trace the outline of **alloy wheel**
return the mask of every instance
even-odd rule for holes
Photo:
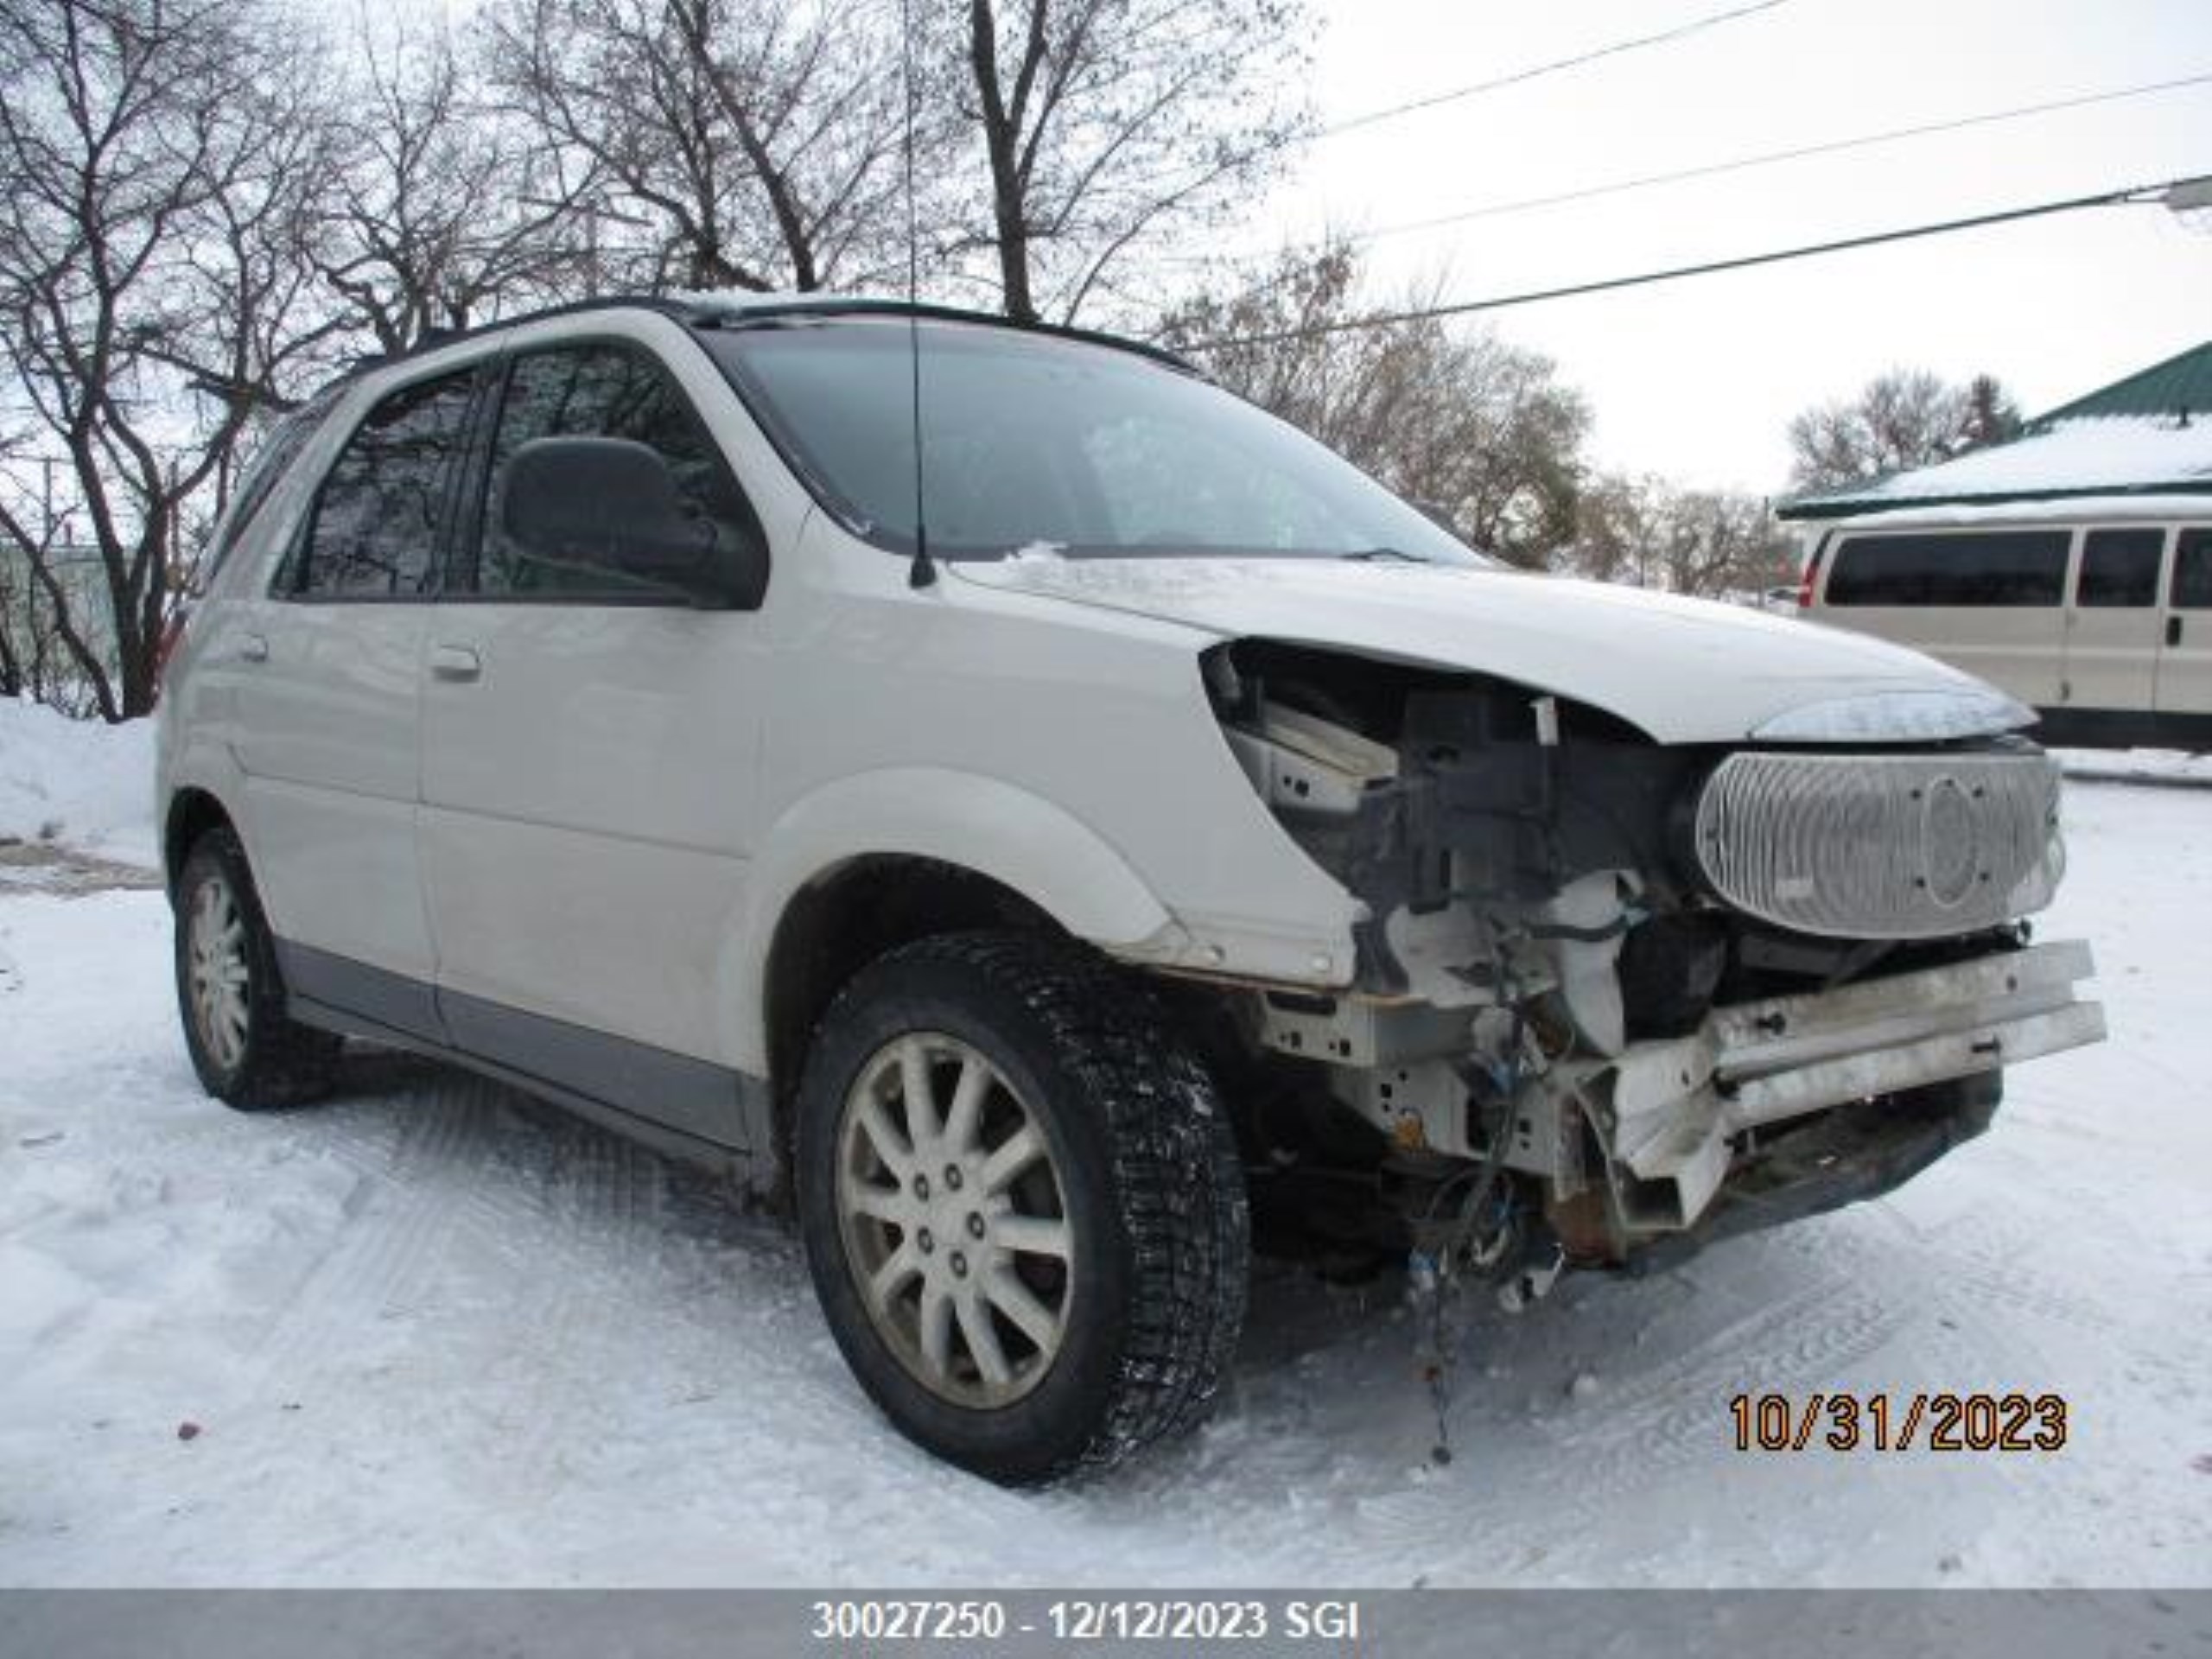
[[[251,1018],[251,969],[248,957],[245,920],[230,883],[219,875],[209,875],[193,894],[188,931],[188,978],[194,1025],[207,1053],[226,1071],[234,1070],[242,1061],[247,1045]]]
[[[1073,1300],[1076,1245],[1051,1147],[1037,1119],[1001,1071],[977,1048],[941,1033],[907,1033],[879,1048],[861,1068],[845,1100],[838,1143],[836,1211],[847,1261],[873,1325],[908,1373],[940,1398],[961,1407],[992,1410],[1021,1398],[1041,1382],[1063,1348]]]

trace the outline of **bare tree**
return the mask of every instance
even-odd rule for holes
[[[188,529],[222,490],[241,434],[338,325],[307,320],[306,192],[327,161],[296,69],[271,43],[289,38],[287,23],[248,0],[0,0],[0,349],[25,402],[29,434],[52,448],[82,527],[77,539],[99,563],[106,615],[91,616],[55,571],[49,527],[30,521],[16,499],[0,499],[0,542],[16,554],[49,610],[54,634],[104,717],[121,720],[151,709],[166,609]]]
[[[1983,372],[1970,379],[1964,392],[1964,414],[1961,424],[1961,452],[2009,441],[2021,435],[2024,421],[2016,402],[1996,378]]]
[[[499,81],[552,149],[588,166],[607,196],[594,219],[646,232],[628,282],[658,290],[672,287],[809,289],[874,281],[905,264],[903,172],[906,91],[900,74],[900,41],[882,0],[501,0],[486,16]],[[626,238],[617,231],[603,259],[617,270]]]
[[[1754,594],[1788,579],[1795,560],[1789,539],[1777,526],[1764,499],[1738,493],[1681,488],[1659,477],[1608,474],[1594,480],[1583,496],[1575,539],[1560,558],[1563,568],[1592,578],[1702,596]]]
[[[1200,230],[1250,197],[1306,123],[1303,105],[1285,91],[1300,84],[1307,21],[1304,0],[968,0],[965,31],[948,41],[968,84],[960,103],[987,162],[988,188],[971,243],[995,254],[1003,310],[1013,318],[1073,320],[1109,288],[1115,271],[1147,245]]]
[[[322,237],[314,253],[321,276],[386,353],[405,350],[442,329],[464,327],[520,305],[549,302],[581,290],[588,279],[595,224],[583,213],[597,176],[590,159],[544,143],[511,111],[496,105],[450,29],[363,10],[329,111],[334,152],[321,205]]]
[[[1802,491],[1827,489],[1947,460],[1975,448],[2012,438],[2020,430],[2020,416],[2013,401],[1993,376],[1980,375],[1964,386],[1955,386],[1925,370],[1897,369],[1878,377],[1852,398],[1810,408],[1792,419],[1788,434],[1793,454],[1792,488]]]
[[[1402,494],[1447,519],[1462,537],[1521,565],[1542,565],[1573,537],[1588,414],[1580,396],[1561,384],[1550,360],[1480,328],[1454,327],[1437,320],[1353,327],[1369,308],[1360,301],[1358,266],[1349,251],[1335,246],[1313,257],[1291,254],[1228,295],[1202,295],[1172,311],[1161,328],[1161,342],[1192,353],[1223,385],[1307,430]],[[1381,309],[1419,309],[1417,293]]]

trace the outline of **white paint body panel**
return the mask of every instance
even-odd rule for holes
[[[1769,718],[1807,704],[1872,691],[1972,688],[1970,678],[1916,652],[1743,607],[1631,588],[1491,569],[1452,569],[1392,561],[1163,559],[1070,560],[1033,557],[955,568],[971,584],[1052,596],[1092,607],[1179,620],[1225,638],[1249,635],[1347,648],[1375,656],[1484,672],[1604,709],[1666,743],[1742,741]]]
[[[416,830],[421,714],[420,671],[428,607],[412,605],[296,607],[260,600],[225,622],[219,649],[245,632],[267,640],[269,657],[240,677],[236,756],[244,774],[258,884],[280,937],[421,980],[435,970],[435,951],[424,910]]]
[[[481,666],[476,678],[454,682],[425,672],[420,846],[442,988],[696,1058],[715,1058],[722,997],[717,960],[742,913],[756,801],[752,786],[773,669],[767,613],[709,612],[671,606],[467,599],[431,605],[428,647],[469,652]],[[620,314],[590,319],[588,337],[644,344],[672,372],[745,481],[773,548],[791,547],[812,505],[780,467],[723,379],[675,324],[659,317]],[[573,321],[515,329],[514,348],[579,337]]]

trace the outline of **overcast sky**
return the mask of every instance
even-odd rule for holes
[[[1897,365],[1924,365],[1953,378],[1996,372],[2033,414],[2212,336],[2212,229],[2191,231],[2158,207],[2114,207],[1770,268],[1499,311],[1500,332],[1551,354],[1594,409],[1593,454],[1601,465],[1770,494],[1783,485],[1789,416]],[[1236,245],[1389,226],[1488,203],[2212,71],[2212,0],[1790,0],[1687,38],[1313,143]],[[1387,283],[1443,276],[1447,296],[1484,296],[1815,241],[2212,171],[2212,83],[2109,105],[1374,241],[1368,252]],[[1732,8],[1729,0],[1319,0],[1327,17],[1313,63],[1314,92],[1325,124]]]

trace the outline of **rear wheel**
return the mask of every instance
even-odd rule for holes
[[[194,844],[178,883],[175,904],[175,975],[187,1046],[196,1073],[208,1093],[242,1110],[298,1103],[327,1093],[334,1076],[341,1040],[289,1019],[275,947],[240,845],[232,830],[220,829],[208,831]]]
[[[1218,1387],[1242,1322],[1248,1261],[1246,1203],[1232,1136],[1205,1071],[1174,1041],[1143,986],[1079,946],[1017,933],[976,933],[925,940],[888,955],[859,976],[823,1017],[801,1084],[798,1192],[810,1268],[835,1338],[866,1390],[903,1432],[941,1457],[1001,1482],[1024,1484],[1109,1463],[1196,1422]]]

